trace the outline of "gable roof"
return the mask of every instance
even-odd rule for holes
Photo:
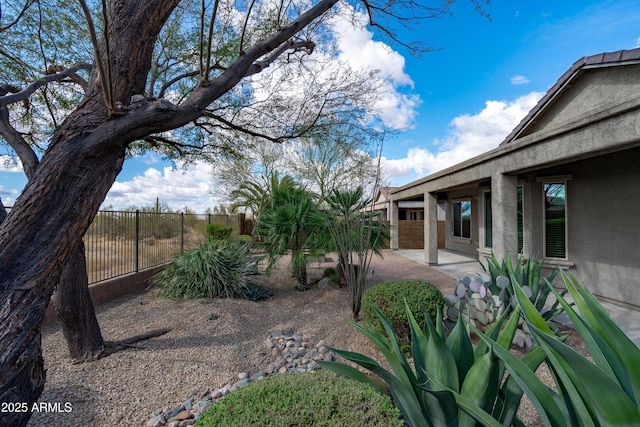
[[[384,202],[391,199],[390,194],[392,192],[399,187],[385,186],[384,186],[379,188],[376,196],[374,200],[375,203],[382,202]]]
[[[538,115],[548,104],[554,100],[563,89],[585,70],[593,68],[612,66],[625,65],[635,63],[640,63],[640,48],[628,50],[622,50],[614,52],[604,53],[583,57],[576,61],[557,81],[540,100],[536,105],[500,144],[502,146],[509,143],[518,138],[520,134]]]

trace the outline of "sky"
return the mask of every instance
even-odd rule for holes
[[[407,36],[426,40],[433,50],[417,57],[398,46],[389,46],[379,41],[368,31],[336,26],[341,32],[340,55],[354,67],[377,67],[384,81],[385,95],[379,100],[382,121],[398,131],[385,140],[382,155],[385,175],[391,185],[402,185],[495,148],[567,69],[582,56],[640,47],[640,4],[636,1],[493,0],[487,10],[491,19],[479,15],[469,0],[457,0],[451,16],[430,21]],[[213,165],[196,163],[187,168],[175,167],[151,153],[141,157],[128,159],[103,204],[114,209],[155,204],[156,198],[177,210],[187,207],[199,213],[224,201],[212,176]],[[26,182],[20,166],[0,159],[0,195],[5,205],[12,205]]]

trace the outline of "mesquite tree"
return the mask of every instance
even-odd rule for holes
[[[43,148],[33,167],[23,162],[29,181],[0,227],[0,402],[26,402],[29,406],[39,398],[45,383],[40,327],[51,296],[98,209],[122,167],[128,150],[156,149],[170,156],[205,155],[233,148],[232,131],[240,130],[275,141],[279,138],[268,129],[257,131],[249,127],[258,111],[246,108],[253,100],[243,83],[280,61],[301,61],[314,51],[314,37],[322,34],[325,15],[348,9],[335,7],[338,0],[321,0],[305,2],[239,2],[216,0],[212,4],[177,0],[104,0],[96,3],[25,0],[17,10],[16,2],[2,3],[1,37],[5,38],[33,9],[53,11],[51,20],[42,19],[45,13],[35,13],[33,38],[18,45],[0,41],[0,58],[16,67],[18,79],[3,83],[0,99],[0,121],[33,147]],[[357,4],[366,9],[379,35],[400,42],[389,21],[408,13],[415,19],[430,17],[445,12],[449,4],[433,9],[409,0],[387,1],[364,0]],[[73,52],[91,51],[93,56],[74,65],[56,42],[55,36],[80,24],[71,14],[86,19],[76,39],[72,38]],[[24,128],[24,119],[38,102],[40,109],[51,111],[36,118],[46,131],[39,134]],[[0,425],[26,426],[30,413],[0,413]],[[299,115],[303,122],[281,124],[280,130],[299,131],[313,124],[313,111]],[[40,53],[40,61],[21,57]],[[172,36],[181,42],[173,44],[163,43]],[[58,83],[56,95],[51,88],[53,81]],[[412,25],[412,19],[397,22]]]

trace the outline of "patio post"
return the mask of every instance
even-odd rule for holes
[[[390,250],[398,250],[399,246],[398,226],[399,222],[399,209],[397,201],[391,200],[390,203]]]
[[[517,189],[518,181],[516,175],[510,175],[495,171],[491,178],[492,230],[493,228],[493,251],[499,260],[509,255],[515,263],[517,259],[518,253],[517,216]]]
[[[437,203],[437,194],[428,192],[424,192],[424,254],[426,265],[438,265],[438,250]]]

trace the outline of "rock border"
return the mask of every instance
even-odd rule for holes
[[[146,427],[181,427],[194,425],[197,419],[219,399],[236,390],[243,387],[252,382],[274,374],[290,372],[299,373],[316,371],[322,369],[316,361],[333,361],[337,358],[328,348],[324,340],[319,340],[315,337],[304,334],[294,333],[291,329],[273,331],[265,340],[265,347],[274,359],[264,370],[260,370],[252,375],[246,372],[239,373],[235,382],[230,382],[223,387],[205,391],[193,390],[192,396],[185,400],[181,405],[166,409],[160,408],[152,412],[153,417],[146,422]]]

